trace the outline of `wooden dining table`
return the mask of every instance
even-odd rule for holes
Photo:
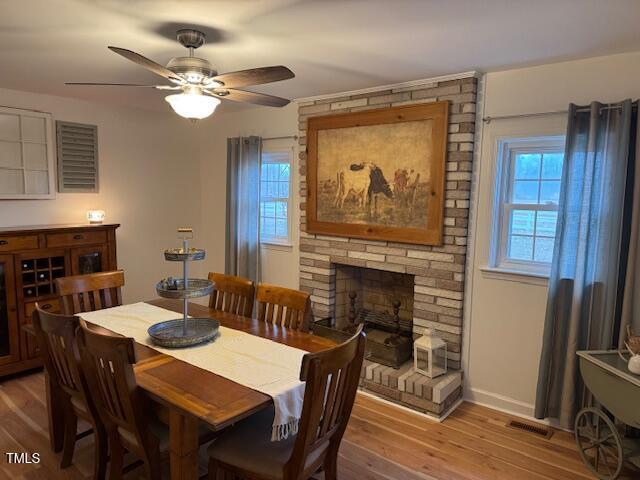
[[[172,480],[194,480],[198,478],[198,427],[201,422],[214,431],[220,431],[245,418],[271,405],[273,401],[271,397],[221,376],[162,353],[146,345],[135,343],[137,364],[134,368],[138,385],[157,406],[158,418],[169,425],[170,443],[170,471]],[[198,304],[189,303],[189,314],[194,317],[209,317],[218,320],[222,326],[238,330],[310,352],[318,352],[335,346],[335,342],[325,338],[269,324],[237,315],[217,311]],[[48,386],[47,391],[50,442],[55,451],[62,443],[62,417],[53,413],[58,411],[55,393]],[[154,299],[146,303],[181,313],[183,308],[182,300]],[[115,333],[100,326],[89,324],[96,331],[111,334]]]

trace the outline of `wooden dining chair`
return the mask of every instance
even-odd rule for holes
[[[208,279],[214,282],[214,289],[210,297],[209,306],[211,308],[223,312],[231,313],[251,318],[253,312],[255,289],[254,282],[246,278],[218,273],[210,272],[208,275]]]
[[[282,441],[272,442],[271,438],[274,410],[267,409],[240,422],[218,437],[209,448],[209,480],[217,480],[218,475],[235,475],[243,479],[260,480],[305,480],[311,477],[320,467],[324,468],[326,480],[336,479],[338,449],[349,419],[355,398],[365,349],[365,335],[361,324],[355,335],[343,344],[323,352],[306,354],[303,359],[300,380],[306,382],[302,412],[297,435]]]
[[[311,303],[309,294],[300,291],[272,285],[260,283],[257,287],[256,295],[256,299],[258,306],[258,311],[257,315],[259,320],[297,330],[308,331],[311,323]]]
[[[123,478],[125,448],[143,462],[145,471],[149,480],[161,480],[161,454],[169,451],[169,428],[157,418],[147,400],[137,385],[134,372],[133,365],[136,361],[133,338],[105,335],[97,333],[88,328],[87,323],[80,319],[80,328],[78,337],[83,368],[91,391],[95,393],[95,405],[107,432],[110,454],[110,480],[114,480]],[[202,426],[199,430],[199,440],[201,444],[213,439],[215,434]]]
[[[124,286],[124,274],[122,270],[107,272],[102,272],[84,275],[62,277],[55,279],[56,289],[60,297],[63,313],[69,315],[122,305],[121,287]]]
[[[107,453],[107,439],[105,430],[99,416],[83,372],[80,366],[80,358],[77,340],[77,333],[79,326],[79,317],[55,314],[42,310],[37,303],[33,315],[33,325],[51,388],[51,394],[56,396],[56,404],[61,405],[61,411],[53,413],[64,417],[64,429],[61,468],[67,467],[71,464],[75,446],[77,440],[93,432],[95,436],[94,478],[100,480],[106,475]],[[77,435],[78,417],[92,425],[92,429]]]

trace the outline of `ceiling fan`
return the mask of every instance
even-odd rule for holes
[[[154,73],[167,79],[171,84],[159,85],[149,85],[122,83],[67,82],[66,85],[115,86],[153,88],[160,90],[181,92],[169,95],[165,99],[178,115],[194,120],[210,116],[223,99],[274,107],[282,107],[288,104],[289,100],[275,96],[243,90],[238,88],[290,79],[296,75],[285,66],[271,66],[218,74],[210,62],[205,59],[194,56],[194,51],[205,43],[205,34],[200,31],[192,29],[182,29],[177,31],[177,40],[189,50],[189,56],[172,58],[165,67],[133,51],[118,47],[108,46],[110,50]]]

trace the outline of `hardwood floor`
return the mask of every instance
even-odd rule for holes
[[[339,476],[341,480],[539,480],[543,479],[582,480],[592,479],[578,456],[572,435],[559,431],[549,440],[504,426],[509,416],[485,407],[464,403],[444,422],[438,423],[363,395],[359,395],[340,451]],[[51,453],[47,433],[47,421],[44,396],[44,376],[39,372],[0,382],[0,479],[49,480],[64,479],[75,480],[91,478],[93,457],[92,436],[81,439],[78,443],[73,465],[63,471],[58,469],[59,455]],[[6,451],[17,452],[40,453],[41,463],[28,465],[7,464]],[[139,469],[128,473],[127,479],[141,478],[143,472]]]

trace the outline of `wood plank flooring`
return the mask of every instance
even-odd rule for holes
[[[588,480],[592,479],[578,456],[572,436],[565,432],[556,432],[550,440],[506,427],[507,415],[481,406],[464,403],[444,422],[438,423],[363,395],[359,395],[340,451],[339,476],[341,480],[444,480]],[[3,381],[0,386],[0,479],[47,480],[67,479],[76,480],[92,478],[93,441],[92,436],[79,440],[72,467],[59,471],[59,456],[51,452],[48,443],[43,374],[39,372]],[[5,455],[6,451],[40,453],[41,461],[38,465],[9,465]],[[128,473],[127,479],[141,478],[143,472],[139,469]],[[206,465],[206,458],[203,454],[202,471]]]

